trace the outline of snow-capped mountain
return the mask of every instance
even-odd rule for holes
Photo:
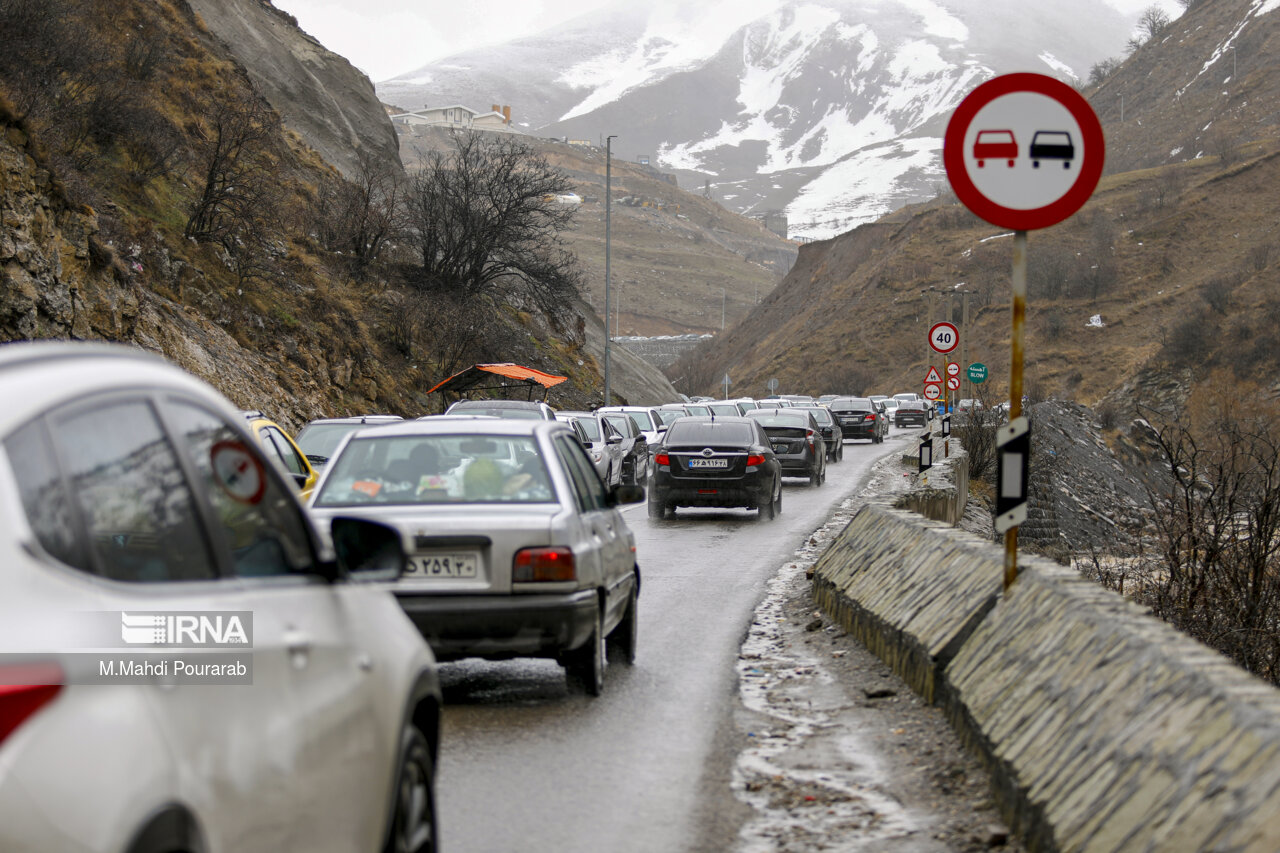
[[[490,104],[511,104],[515,124],[536,135],[598,140],[613,133],[615,157],[649,156],[654,166],[677,174],[683,187],[697,191],[709,182],[712,195],[739,212],[785,209],[793,236],[827,238],[910,202],[933,196],[945,182],[940,155],[942,131],[954,106],[984,78],[1012,71],[1037,71],[1071,81],[1085,79],[1093,62],[1122,53],[1130,23],[1103,0],[1079,0],[1057,4],[1019,0],[711,0],[698,4],[670,0],[645,3],[621,2],[534,37],[451,57],[377,86],[382,100],[410,109],[459,103],[487,109]]]

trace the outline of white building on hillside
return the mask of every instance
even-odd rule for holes
[[[511,125],[510,106],[493,105],[489,112],[480,112],[464,105],[455,104],[441,107],[425,107],[419,110],[391,115],[390,117],[394,124],[410,127],[440,127],[463,130],[477,130],[514,133],[520,133]]]

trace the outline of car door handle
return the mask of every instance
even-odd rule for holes
[[[284,645],[293,666],[298,669],[302,669],[307,665],[312,647],[312,642],[309,636],[301,631],[287,630],[284,635]]]

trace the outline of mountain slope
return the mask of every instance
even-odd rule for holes
[[[517,122],[540,134],[592,139],[616,133],[619,156],[653,155],[655,163],[695,188],[710,179],[717,197],[736,210],[786,209],[795,235],[824,238],[933,193],[941,176],[940,139],[946,116],[968,89],[989,75],[1020,69],[1083,79],[1092,63],[1119,51],[1129,33],[1122,18],[1100,0],[1034,6],[1012,0],[849,0],[721,2],[693,5],[664,0],[641,7],[622,3],[531,39],[448,58],[378,85],[380,97],[399,106],[511,103]]]
[[[612,164],[612,197],[610,270],[614,317],[611,331],[625,335],[656,335],[713,332],[738,321],[781,281],[796,257],[797,245],[766,230],[761,224],[732,212],[713,201],[680,189],[658,170],[615,159]],[[565,235],[585,274],[584,297],[600,316],[604,316],[606,152],[600,147],[564,143],[530,136],[522,140],[569,177],[581,202],[572,229]],[[402,127],[401,153],[411,173],[425,151],[452,148],[450,131]]]
[[[1028,393],[1094,402],[1107,398],[1131,406],[1136,389],[1209,381],[1221,387],[1275,384],[1273,365],[1278,349],[1270,330],[1280,318],[1280,254],[1273,235],[1280,204],[1273,189],[1280,181],[1280,145],[1269,95],[1280,82],[1280,64],[1256,55],[1246,85],[1260,113],[1245,124],[1252,141],[1198,158],[1107,175],[1083,211],[1062,224],[1030,234],[1026,360]],[[696,376],[699,389],[713,394],[718,378],[728,371],[745,393],[761,393],[768,378],[779,377],[785,392],[889,392],[919,389],[926,368],[927,290],[972,292],[973,316],[966,335],[969,360],[985,362],[992,371],[990,394],[1007,394],[1010,323],[1008,302],[1011,244],[1007,233],[981,222],[951,200],[942,199],[903,210],[828,241],[803,246],[796,266],[775,292],[747,320],[672,368],[671,375]],[[1182,29],[1143,49],[1129,61],[1181,70],[1187,78],[1203,65],[1206,48],[1236,33],[1238,43],[1273,47],[1280,32],[1280,17],[1254,0],[1221,0],[1191,8]],[[1126,110],[1126,127],[1099,102],[1105,132],[1121,168],[1142,149],[1159,160],[1180,141],[1155,135],[1160,127],[1187,134],[1216,120],[1173,102],[1143,113],[1141,130]],[[1125,65],[1115,79],[1135,73]]]

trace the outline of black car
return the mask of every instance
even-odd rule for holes
[[[772,519],[781,511],[781,467],[763,427],[757,421],[743,417],[706,417],[686,416],[673,422],[655,449],[653,470],[649,482],[649,516],[656,519],[664,518],[680,506],[713,507],[742,507],[759,509],[761,518]]]
[[[929,404],[923,401],[902,401],[895,412],[895,426],[899,427],[914,425],[922,427],[926,426],[931,415]]]
[[[827,462],[837,462],[843,459],[843,438],[841,429],[839,424],[829,409],[824,406],[818,405],[810,407],[798,407],[793,410],[810,413],[818,425],[822,436],[827,447]]]
[[[755,410],[747,414],[763,426],[781,466],[783,476],[798,477],[807,477],[813,486],[821,485],[825,480],[827,449],[818,424],[810,413],[798,407],[787,409]]]
[[[874,443],[881,443],[888,431],[888,424],[881,405],[867,398],[845,397],[833,401],[827,406],[840,424],[843,439],[869,439]]]

